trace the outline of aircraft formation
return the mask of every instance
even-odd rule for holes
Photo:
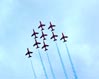
[[[45,34],[44,31],[45,29],[43,28],[47,25],[43,24],[40,20],[39,24],[40,23],[38,27],[38,29],[42,30],[41,31],[41,34],[40,39],[43,39],[43,46],[40,48],[45,50],[43,51],[47,51],[49,46],[50,45],[46,44],[45,40],[47,40],[46,37],[47,36],[49,35],[47,34]],[[33,29],[33,33],[32,33],[31,37],[34,37],[35,43],[34,42],[33,47],[37,47],[35,48],[37,49],[41,47],[39,46],[41,43],[42,42],[38,42],[37,38],[39,37],[36,35],[40,34]],[[53,25],[50,21],[49,25],[50,24],[48,28],[48,30],[51,30],[52,34],[53,35],[49,38],[54,40],[52,41],[57,41],[57,37],[59,36],[54,33],[55,29],[53,28],[57,25]],[[63,42],[67,42],[67,40],[68,36],[65,36],[63,32],[62,35],[60,39],[61,40],[63,40]],[[28,58],[32,57],[31,54],[34,53],[30,51],[28,47],[27,49],[27,53],[24,55],[28,55]]]
[[[33,34],[32,32],[31,37],[33,37],[35,42],[33,45],[33,47],[36,47],[34,48],[39,49],[40,47],[41,42],[40,42],[36,39],[40,38],[38,39],[42,39],[43,42],[41,43],[43,44],[41,48],[42,49],[44,49],[44,51],[47,51],[49,46],[50,45],[46,44],[46,42],[47,38],[45,38],[49,35],[44,32],[45,28],[43,27],[47,26],[40,21],[40,23],[38,27],[38,30],[39,28],[41,32],[41,36],[39,38],[38,36],[39,32],[36,32],[33,28]],[[50,37],[51,40],[56,41],[57,41],[58,35],[55,34],[55,28],[53,28],[57,25],[53,25],[50,21],[49,25],[50,24],[48,28],[48,30],[50,30],[52,34]],[[71,58],[67,45],[65,44],[66,49],[67,51],[67,55],[68,55],[71,66],[75,79],[79,79],[78,78],[76,71],[74,67],[74,65]],[[59,56],[63,71],[64,71],[65,78],[68,79],[69,79],[66,71],[65,66],[60,53],[59,48],[56,42],[56,46],[57,50]],[[39,50],[38,51],[38,52],[40,59],[43,70],[45,75],[46,79],[48,79],[47,73],[45,67],[41,56]],[[51,71],[53,78],[54,79],[56,79],[53,69],[51,63],[51,61],[50,61],[48,53],[46,53],[48,60],[48,61]],[[62,42],[67,42],[67,40],[68,36],[65,36],[63,32],[60,38],[60,40],[64,41]],[[29,59],[30,58],[32,57],[31,54],[34,53],[30,51],[28,47],[27,49],[27,53],[24,55],[27,55]],[[34,71],[33,66],[32,61],[31,60],[32,69],[34,74],[35,79],[36,79],[35,69]]]

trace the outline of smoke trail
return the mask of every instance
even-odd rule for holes
[[[50,61],[48,53],[46,51],[46,53],[48,60],[50,67],[53,78],[54,79],[56,79],[54,72],[52,68],[51,62]]]
[[[39,50],[38,51],[40,58],[41,63],[43,68],[46,79],[48,79],[48,77],[46,71],[42,58]]]
[[[60,57],[61,64],[65,75],[65,78],[68,79],[68,78],[65,67],[63,62],[62,59],[58,46],[56,42],[55,41],[57,49],[59,57]]]
[[[33,73],[34,74],[34,78],[36,79],[37,78],[33,65],[31,58],[30,60],[31,64]]]
[[[71,58],[69,51],[69,50],[66,44],[65,45],[67,52],[70,62],[74,75],[75,79],[78,79],[74,66],[74,65]]]

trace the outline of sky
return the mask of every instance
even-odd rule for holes
[[[61,35],[62,32],[69,37],[67,43],[70,54],[78,77],[78,79],[98,79],[99,77],[99,60],[99,53],[98,55],[99,49],[99,38],[98,34],[99,24],[99,1],[97,0],[46,0],[0,0],[0,78],[3,79],[35,79],[32,70],[30,60],[24,55],[27,51],[26,49],[28,48],[33,52],[31,60],[32,60],[33,66],[37,76],[37,79],[46,79],[43,71],[38,52],[38,50],[33,47],[33,45],[34,41],[32,37],[31,39],[32,29],[34,29],[40,33],[39,36],[41,35],[41,31],[37,28],[39,24],[39,21],[43,21],[41,22],[47,25],[46,26],[44,32],[48,34],[47,40],[46,43],[50,45],[47,52],[49,56],[56,78],[57,79],[65,79],[65,78],[57,51],[57,49],[54,42],[53,41],[49,39],[51,35],[51,34],[50,30],[47,30],[50,21],[54,24],[56,25],[55,30],[55,34],[58,34],[58,38],[57,43],[66,69],[69,79],[74,79],[73,73],[70,64],[66,51],[65,44],[61,41],[58,39],[62,36]],[[53,79],[51,73],[46,54],[43,49],[39,49],[42,57],[47,74],[49,79]],[[37,40],[42,43],[42,42],[41,38]]]

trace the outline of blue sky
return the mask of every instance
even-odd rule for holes
[[[34,42],[32,37],[31,39],[32,30],[33,28],[39,32],[41,31],[37,29],[40,20],[48,26],[50,21],[54,24],[56,24],[55,34],[56,32],[60,37],[62,32],[69,36],[67,44],[77,73],[78,75],[78,79],[98,79],[99,77],[99,60],[99,53],[98,55],[99,49],[99,39],[98,35],[99,23],[99,1],[97,0],[68,0],[70,1],[64,0],[36,0],[0,0],[0,78],[3,79],[33,79],[33,73],[31,68],[30,61],[26,56],[25,58],[25,53],[27,52],[26,48],[29,47],[32,52],[33,50],[32,60],[35,71],[37,75],[37,79],[45,79],[38,53],[36,49],[32,47],[32,46]],[[57,79],[65,79],[59,59],[55,45],[55,43],[47,37],[48,41],[46,42],[51,45],[50,46],[48,52]],[[66,51],[65,46],[62,42],[58,40],[57,43],[61,52],[61,55],[63,59],[67,72],[69,79],[73,79],[73,75],[68,58],[67,54],[65,53]],[[42,58],[43,58],[44,64],[46,68],[48,75],[49,79],[52,79],[52,77],[46,55],[43,50],[40,49]],[[51,35],[50,31],[46,30],[44,32],[49,34],[49,37]],[[47,29],[47,27],[44,28]],[[40,38],[39,41],[41,41]]]

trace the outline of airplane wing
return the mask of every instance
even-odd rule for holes
[[[42,24],[42,26],[45,26],[45,24]]]
[[[34,53],[30,51],[29,53]]]
[[[37,42],[37,44],[42,44],[39,42]]]
[[[31,36],[32,37],[34,34],[31,35]]]
[[[37,31],[36,34],[39,34]]]
[[[51,25],[54,27],[55,27],[55,25]]]
[[[24,55],[28,55],[28,51],[27,53]]]
[[[58,37],[58,35],[55,35],[55,37]]]
[[[46,45],[47,48],[49,45]]]
[[[43,44],[42,49],[45,47]]]
[[[49,25],[48,29],[52,28],[50,27]]]
[[[37,27],[40,28],[42,26],[40,25]]]
[[[55,36],[53,36],[49,39],[51,39]]]
[[[42,38],[44,36],[42,35],[40,38]]]
[[[62,36],[60,40],[64,39],[63,38]]]
[[[47,34],[44,35],[47,36]]]
[[[68,38],[68,36],[64,36],[64,38]]]
[[[33,46],[35,46],[37,44],[35,43]]]

